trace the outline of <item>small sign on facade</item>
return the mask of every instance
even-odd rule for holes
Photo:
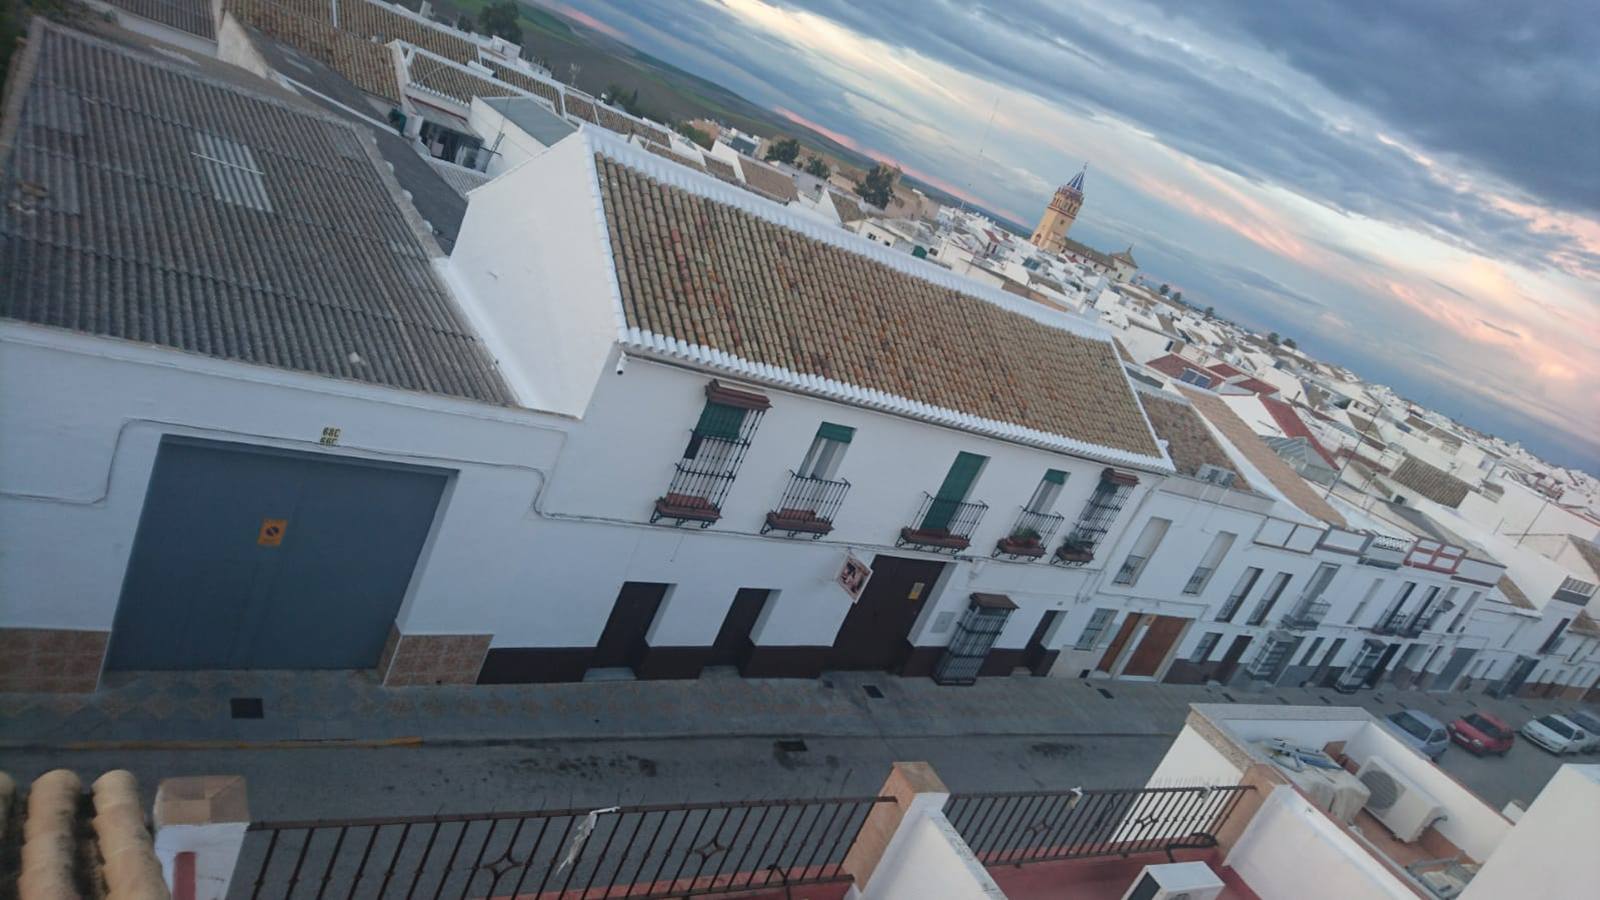
[[[852,602],[858,601],[863,593],[872,574],[872,570],[852,553],[847,552],[846,558],[836,577],[836,582],[850,597]]]
[[[287,525],[287,519],[264,518],[262,522],[258,534],[257,542],[259,546],[274,547],[281,546]]]

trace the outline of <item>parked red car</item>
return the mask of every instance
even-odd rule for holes
[[[1455,720],[1447,726],[1453,740],[1475,755],[1495,754],[1503,756],[1511,747],[1514,741],[1514,730],[1506,723],[1494,715],[1484,712],[1473,712]]]

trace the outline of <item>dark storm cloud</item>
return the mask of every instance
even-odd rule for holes
[[[1537,230],[1472,187],[1444,185],[1408,153],[1363,131],[1342,129],[1311,106],[1298,86],[1273,83],[1240,63],[1227,62],[1232,43],[1209,48],[1181,44],[1084,10],[1045,0],[1010,0],[990,5],[950,0],[799,0],[793,4],[891,45],[902,46],[962,70],[1048,98],[1054,106],[1126,120],[1184,154],[1260,183],[1283,185],[1334,208],[1409,227],[1470,251],[1588,276],[1600,273],[1600,260],[1565,235]],[[1600,141],[1600,66],[1593,65],[1600,27],[1558,3],[1509,28],[1506,13],[1375,16],[1321,3],[1265,5],[1274,18],[1220,8],[1207,14],[1184,12],[1222,38],[1252,42],[1379,121],[1387,133],[1430,152],[1448,151],[1497,174],[1555,209],[1600,209],[1600,170],[1593,158]]]

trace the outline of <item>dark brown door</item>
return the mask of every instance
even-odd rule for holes
[[[1388,646],[1373,669],[1364,680],[1363,685],[1368,688],[1375,687],[1386,671],[1395,656],[1403,644],[1395,643]]]
[[[635,667],[642,657],[646,646],[646,637],[669,585],[659,583],[627,582],[622,586],[590,662],[590,668]]]
[[[718,666],[742,665],[750,646],[750,635],[770,595],[770,591],[765,589],[744,588],[738,591],[715,639],[707,665]]]
[[[1233,675],[1246,649],[1253,639],[1250,635],[1240,635],[1235,637],[1219,666],[1215,676],[1215,680],[1225,684]]]
[[[836,635],[830,664],[833,668],[849,670],[889,670],[895,668],[903,658],[909,632],[943,569],[944,563],[878,554],[871,564],[873,573],[862,596],[849,610]]]
[[[1046,636],[1060,614],[1060,610],[1050,610],[1044,613],[1025,647],[1020,664],[1036,676],[1046,675],[1057,654],[1047,650],[1044,644]]]
[[[1122,672],[1123,676],[1153,676],[1184,629],[1189,620],[1179,617],[1157,616],[1147,630]]]
[[[1112,669],[1123,648],[1129,640],[1143,617],[1139,614],[1131,613],[1125,617],[1120,628],[1097,666],[1097,670],[1109,673]]]

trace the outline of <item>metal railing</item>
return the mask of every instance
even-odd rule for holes
[[[679,523],[693,521],[706,528],[720,518],[721,508],[749,446],[749,441],[696,433],[691,439],[689,451],[675,465],[675,472],[665,495],[656,501],[652,523],[664,518],[675,519]]]
[[[1235,592],[1228,597],[1216,617],[1216,621],[1226,623],[1231,622],[1238,612],[1247,598],[1250,590],[1253,586],[1253,582],[1244,590]]]
[[[958,552],[970,545],[970,538],[989,508],[985,503],[940,498],[925,492],[910,526],[902,528],[896,546],[913,545],[937,552],[947,550]]]
[[[952,795],[945,813],[967,845],[984,865],[1019,864],[1042,861],[1159,851],[1178,845],[1192,845],[1214,838],[1245,793],[1256,789],[1248,784],[1216,787],[1173,787],[1032,792],[1008,792]]]
[[[1309,602],[1303,602],[1281,620],[1282,627],[1297,630],[1308,630],[1318,627],[1331,609],[1331,602],[1318,600]]]
[[[775,530],[788,532],[791,536],[800,533],[807,533],[818,539],[832,530],[834,520],[851,486],[847,480],[833,480],[801,475],[791,470],[789,483],[777,506],[767,514],[762,534]]]
[[[1214,569],[1200,565],[1190,576],[1182,592],[1188,595],[1196,595],[1202,592]]]
[[[546,900],[634,900],[752,891],[764,888],[848,881],[843,860],[873,805],[897,802],[891,797],[845,798],[638,806],[598,809],[317,821],[252,823],[233,881],[249,887],[251,898],[403,897],[407,898],[536,897]]]
[[[1009,534],[998,541],[993,556],[1006,555],[1015,558],[1036,558],[1042,556],[1059,528],[1064,522],[1064,516],[1034,511],[1023,507]]]
[[[1129,555],[1125,560],[1113,580],[1114,585],[1131,585],[1136,581],[1146,559],[1145,556]]]

